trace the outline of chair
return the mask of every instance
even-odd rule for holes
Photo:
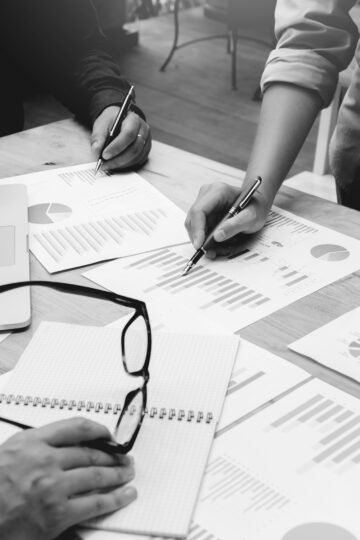
[[[226,38],[228,45],[228,51],[231,55],[231,80],[233,89],[237,90],[237,60],[238,42],[240,39],[249,40],[263,45],[272,48],[275,42],[274,35],[274,16],[276,0],[215,0],[207,0],[205,7],[205,13],[213,18],[220,20],[226,24],[228,32],[225,34],[203,37],[179,44],[179,35],[180,27],[179,14],[180,0],[175,0],[174,9],[174,37],[173,44],[168,56],[159,71],[165,71],[176,51],[193,44],[212,39]]]

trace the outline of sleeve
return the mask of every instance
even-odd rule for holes
[[[345,69],[350,62],[354,54],[358,37],[358,30],[349,12],[357,0],[278,0],[275,13],[275,33],[277,41],[277,48],[271,52],[266,64],[262,78],[261,85],[264,92],[273,83],[286,83],[296,85],[317,92],[322,99],[324,107],[330,103],[336,88],[339,72]]]
[[[95,8],[90,0],[40,0],[42,5],[40,26],[43,33],[42,44],[49,48],[45,54],[46,58],[44,62],[47,68],[47,85],[54,96],[66,106],[84,123],[92,125],[99,114],[107,107],[111,105],[121,105],[131,85],[121,74],[119,68],[108,49],[108,44],[99,24]],[[140,108],[134,105],[134,110],[145,120],[144,115]]]

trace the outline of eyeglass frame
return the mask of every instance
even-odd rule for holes
[[[63,282],[40,280],[24,281],[0,285],[0,293],[7,292],[22,287],[43,286],[61,292],[94,298],[102,300],[108,300],[112,302],[135,310],[135,312],[127,322],[122,330],[121,339],[121,353],[123,366],[126,373],[130,376],[143,378],[143,385],[139,388],[128,392],[125,398],[123,406],[115,427],[114,433],[116,434],[123,418],[132,402],[138,393],[142,392],[142,410],[138,420],[138,424],[130,440],[124,444],[106,440],[93,441],[86,445],[111,453],[126,454],[132,449],[141,427],[145,415],[147,402],[147,385],[150,378],[149,370],[149,366],[151,354],[152,342],[151,326],[145,302],[137,299],[90,287]],[[125,343],[125,339],[126,331],[139,316],[141,315],[145,323],[147,334],[147,350],[143,367],[139,370],[133,372],[129,370],[126,362]],[[1,420],[24,429],[31,429],[31,426],[0,417]]]

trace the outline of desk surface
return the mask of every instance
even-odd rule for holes
[[[290,361],[326,381],[358,397],[359,391],[358,384],[286,349],[289,343],[359,305],[360,291],[360,271],[300,300],[281,310],[241,330],[240,336]],[[0,178],[93,161],[86,131],[72,120],[65,120],[0,139]],[[234,168],[155,142],[148,162],[141,172],[142,176],[186,211],[203,183],[218,181],[233,183],[241,182],[242,173]],[[360,240],[360,213],[289,188],[283,187],[276,200],[277,205],[296,214],[354,237]],[[24,333],[17,333],[0,344],[0,374],[13,367],[24,345]],[[31,279],[46,279],[59,280],[89,285],[88,281],[80,275],[83,269],[68,271],[52,277],[32,256],[31,261]],[[41,318],[46,302],[47,290],[36,290],[34,317]],[[63,298],[65,312],[71,309]]]

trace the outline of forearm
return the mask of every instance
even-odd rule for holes
[[[322,105],[322,101],[316,93],[303,88],[285,84],[272,84],[265,93],[263,99],[257,132],[246,174],[246,180],[258,175],[264,179],[260,190],[267,200],[270,207],[277,192],[286,177],[300,150]]]

